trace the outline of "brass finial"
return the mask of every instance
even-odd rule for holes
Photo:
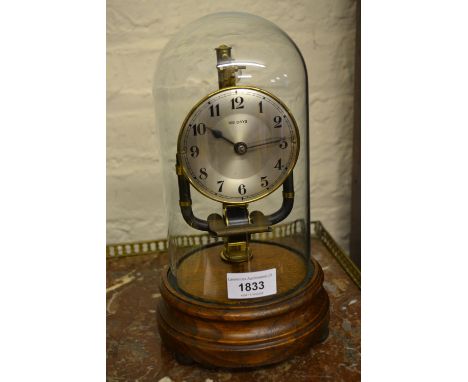
[[[238,70],[246,68],[243,66],[238,66],[234,64],[234,61],[231,55],[231,51],[232,47],[224,44],[223,44],[216,48],[215,47],[217,59],[218,80],[220,89],[226,87],[235,86],[237,82],[236,73]]]

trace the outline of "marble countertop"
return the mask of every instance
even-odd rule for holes
[[[324,342],[280,364],[248,371],[239,371],[203,368],[197,365],[188,366],[179,364],[161,343],[157,328],[156,315],[157,304],[160,297],[159,288],[159,275],[168,260],[166,253],[161,253],[121,258],[107,259],[107,381],[133,381],[178,382],[187,381],[214,382],[229,381],[234,382],[265,381],[360,381],[361,350],[360,341],[360,311],[361,307],[360,290],[354,283],[319,239],[312,239],[312,255],[322,266],[325,276],[324,286],[329,295],[331,304],[330,335]]]

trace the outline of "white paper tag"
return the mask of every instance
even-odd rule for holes
[[[275,294],[277,293],[276,280],[276,268],[272,269],[246,273],[227,273],[227,281],[228,299],[245,299],[262,297]]]

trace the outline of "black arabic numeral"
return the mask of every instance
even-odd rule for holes
[[[267,176],[262,176],[261,179],[261,187],[267,187],[269,183],[267,179]]]
[[[283,149],[287,148],[288,146],[288,144],[286,140],[282,140],[279,145],[280,148]]]
[[[260,284],[259,289],[264,289],[264,282],[263,281],[259,281],[259,286]]]
[[[240,195],[245,195],[247,191],[245,186],[246,185],[242,184],[238,187],[238,191]]]
[[[232,99],[231,102],[232,109],[243,109],[244,107],[243,103],[244,101],[243,97],[239,96]]]
[[[220,185],[218,191],[218,192],[222,192],[222,188],[223,188],[224,181],[223,180],[221,181],[216,181],[218,182],[216,183]]]
[[[206,168],[200,168],[200,172],[199,179],[204,180],[206,180],[208,176],[207,171],[206,173]]]
[[[199,148],[196,146],[191,146],[190,149],[191,154],[190,152],[190,154],[193,158],[197,158],[199,154]]]
[[[195,136],[200,135],[204,135],[206,132],[206,125],[203,123],[196,124],[196,123],[194,124],[190,124],[189,127],[193,129],[193,135]]]
[[[263,113],[262,101],[260,101],[259,104],[259,113]]]
[[[211,105],[210,108],[210,115],[211,117],[218,116],[220,115],[219,108],[219,104],[215,104],[217,105]]]
[[[277,162],[274,167],[275,168],[279,169],[277,170],[282,170],[283,167],[281,161],[281,157],[280,160],[279,158]]]
[[[281,128],[282,126],[282,117],[280,116],[275,116],[273,119],[273,120],[275,123],[274,128]]]

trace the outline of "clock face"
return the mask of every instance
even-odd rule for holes
[[[185,120],[179,133],[178,152],[182,167],[191,184],[205,196],[224,203],[243,204],[257,200],[271,193],[282,184],[294,167],[299,153],[299,134],[295,120],[283,103],[271,94],[259,89],[247,87],[233,87],[222,89],[206,97],[197,104]]]

